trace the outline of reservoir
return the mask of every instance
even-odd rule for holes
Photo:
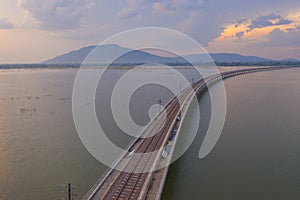
[[[201,113],[201,122],[193,122],[193,109],[191,109],[180,135],[189,134],[189,123],[200,123],[200,127],[192,145],[181,158],[171,165],[162,199],[170,200],[183,199],[300,199],[300,193],[300,133],[300,69],[289,69],[288,70],[270,71],[244,75],[225,80],[227,96],[227,116],[222,135],[212,152],[205,159],[198,159],[198,153],[208,124],[210,109],[209,93],[204,94],[199,101]],[[59,199],[65,196],[61,189],[61,184],[71,183],[76,186],[77,200],[82,197],[107,168],[91,156],[82,144],[76,131],[72,115],[72,92],[73,84],[77,69],[2,69],[0,75],[0,199],[42,199],[46,200]],[[141,125],[148,121],[147,109],[160,98],[165,104],[172,95],[163,89],[154,87],[148,87],[143,91],[136,93],[132,115]],[[126,146],[127,137],[116,137],[118,130],[113,128],[111,138],[115,138],[117,144]],[[191,81],[198,78],[191,71],[185,71],[186,77]],[[118,77],[122,70],[113,70],[110,77]],[[111,87],[110,83],[106,81],[107,88]],[[100,113],[99,119],[106,117]],[[167,75],[169,72],[161,71]],[[151,73],[155,70],[147,70]],[[178,86],[178,90],[183,89]]]

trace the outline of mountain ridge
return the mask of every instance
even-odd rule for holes
[[[186,60],[181,57],[167,57],[155,55],[141,50],[134,50],[114,44],[108,44],[104,45],[95,45],[83,47],[82,48],[65,53],[45,61],[41,64],[80,64],[84,62],[87,64],[105,64],[113,62],[115,64],[140,64],[145,63],[174,64],[189,64]],[[205,54],[199,54],[185,55],[184,57],[194,64],[197,63],[211,63],[211,59],[217,63],[257,63],[280,62],[299,62],[298,60],[293,58],[289,58],[282,60],[274,60],[256,56],[246,56],[235,53],[210,53],[210,57]],[[116,55],[122,55],[119,57],[115,59]],[[85,57],[89,56],[87,60],[85,61]]]

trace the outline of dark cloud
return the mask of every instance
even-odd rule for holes
[[[22,0],[20,3],[21,7],[26,10],[38,21],[39,21],[42,27],[47,30],[58,30],[73,29],[79,27],[81,19],[86,15],[87,11],[93,4],[92,0],[42,0],[44,1],[38,0]]]
[[[272,13],[268,15],[265,15],[258,17],[254,19],[249,27],[251,29],[257,28],[261,28],[271,26],[279,25],[283,25],[292,23],[292,21],[284,18],[280,15],[277,15],[273,13]]]
[[[8,19],[0,19],[0,29],[9,29],[14,28],[13,24],[11,24],[11,23],[6,20]]]
[[[238,32],[237,34],[236,32],[236,37],[239,38],[241,38],[244,34],[244,32]]]
[[[238,27],[239,25],[244,23],[247,22],[247,19],[237,19],[235,23],[235,27]]]

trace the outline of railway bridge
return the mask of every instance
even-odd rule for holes
[[[220,80],[223,80],[231,77],[249,73],[292,68],[284,66],[285,67],[259,67],[242,69],[223,72],[194,82],[191,86],[184,89],[178,96],[173,98],[164,108],[165,112],[161,112],[149,125],[144,132],[142,138],[136,138],[129,147],[129,154],[123,156],[116,164],[121,171],[114,169],[108,169],[98,180],[90,190],[83,198],[85,200],[128,200],[160,199],[166,177],[168,171],[168,167],[166,167],[158,173],[157,171],[160,162],[168,162],[172,156],[172,153],[176,144],[177,134],[181,126],[184,117],[191,102],[193,96],[195,92],[200,95],[204,93],[210,85]],[[172,149],[167,152],[165,150],[167,144]]]

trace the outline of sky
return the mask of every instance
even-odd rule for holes
[[[253,0],[249,1],[239,0],[112,0],[0,0],[0,63],[35,63],[43,61],[63,53],[86,46],[98,44],[110,36],[129,29],[149,26],[169,28],[185,33],[200,43],[209,53],[238,53],[244,55],[251,55],[274,59],[293,58],[300,58],[300,0]]]

